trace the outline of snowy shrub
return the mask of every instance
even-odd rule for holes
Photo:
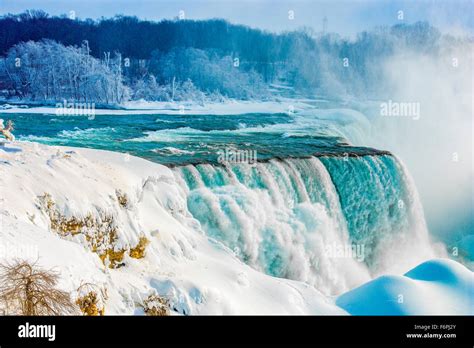
[[[57,208],[56,210],[56,205],[52,198],[50,194],[46,193],[44,195],[39,197],[40,206],[48,215],[51,225],[51,229],[63,236],[70,235],[75,235],[81,232],[84,227],[93,226],[93,220],[92,216],[88,215],[82,219],[77,218],[73,216],[71,217],[67,217],[61,214]]]
[[[118,268],[124,266],[123,259],[128,249],[130,257],[137,259],[143,258],[149,241],[144,235],[140,237],[138,243],[133,247],[120,247],[118,241],[118,229],[114,221],[113,216],[102,212],[95,216],[91,212],[82,217],[70,216],[63,215],[56,205],[50,194],[46,193],[38,197],[40,209],[47,214],[50,222],[51,229],[63,237],[67,237],[84,236],[87,246],[92,252],[96,253],[104,264],[110,268]],[[127,207],[129,203],[127,196],[117,189],[116,193],[119,204],[124,207]]]
[[[129,256],[136,259],[140,259],[144,257],[145,255],[146,246],[149,244],[149,240],[145,237],[143,236],[141,237],[140,237],[139,241],[135,247],[131,248],[130,247]]]
[[[151,294],[145,299],[141,305],[144,311],[147,316],[166,316],[170,314],[169,300],[156,294]]]
[[[58,315],[77,314],[76,308],[70,298],[70,294],[56,288],[60,276],[55,272],[38,267],[35,263],[16,260],[11,263],[0,264],[0,304],[5,315]]]
[[[104,308],[99,308],[98,303],[98,297],[96,292],[91,291],[85,295],[80,297],[76,300],[76,303],[79,307],[82,313],[87,316],[101,316],[105,314]]]
[[[97,286],[89,283],[85,283],[80,286],[77,290],[78,296],[76,302],[84,316],[103,316],[105,313],[105,302],[107,299],[107,295],[106,290],[98,289]]]
[[[129,201],[128,197],[125,193],[120,190],[116,190],[116,194],[117,200],[120,206],[124,208],[128,208],[129,206]]]
[[[52,198],[47,192],[43,196],[39,196],[39,208],[45,212],[50,219],[51,229],[63,237],[74,236],[80,234],[84,236],[90,250],[98,254],[103,263],[110,268],[118,268],[125,264],[122,262],[126,249],[118,247],[118,230],[114,222],[113,216],[101,212],[99,216],[94,216],[90,213],[83,217],[70,216],[66,216],[60,212]]]

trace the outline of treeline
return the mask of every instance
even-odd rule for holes
[[[2,55],[19,42],[36,41],[43,39],[51,39],[66,45],[74,45],[79,46],[87,39],[92,55],[101,59],[105,53],[119,51],[124,58],[135,59],[149,59],[153,51],[167,52],[176,47],[193,48],[204,50],[217,50],[223,56],[228,55],[239,58],[252,68],[258,71],[265,76],[268,63],[284,59],[284,53],[275,51],[281,45],[274,45],[285,37],[240,25],[234,25],[219,19],[215,19],[203,21],[185,20],[166,20],[155,22],[140,20],[136,17],[118,16],[108,19],[92,20],[72,20],[65,16],[57,17],[50,17],[47,13],[37,10],[30,10],[18,15],[7,15],[0,17],[0,51]]]
[[[382,63],[386,58],[405,50],[412,50],[436,54],[445,40],[455,45],[457,39],[443,36],[427,23],[403,24],[360,33],[355,40],[344,39],[335,34],[317,33],[309,29],[277,34],[230,23],[218,19],[198,21],[188,20],[165,20],[158,22],[144,21],[133,17],[117,16],[109,19],[91,20],[73,20],[66,17],[52,17],[41,11],[28,11],[23,14],[0,16],[0,51],[4,57],[0,62],[0,89],[11,95],[48,100],[60,98],[118,103],[128,99],[165,100],[202,100],[228,97],[242,99],[263,99],[271,97],[268,86],[273,83],[293,87],[297,94],[336,96],[340,97],[348,95],[371,96],[381,92],[380,83],[383,78]],[[18,57],[23,64],[18,68]]]

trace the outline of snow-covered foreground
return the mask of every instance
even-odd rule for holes
[[[254,270],[237,259],[231,250],[208,238],[188,211],[185,196],[169,168],[138,158],[118,153],[96,150],[48,146],[25,142],[18,142],[0,147],[0,245],[0,262],[18,258],[39,259],[39,264],[48,268],[54,268],[61,273],[60,287],[72,293],[83,283],[92,283],[107,291],[106,314],[142,314],[137,305],[153,291],[169,298],[173,313],[190,314],[412,314],[473,314],[473,288],[474,274],[461,265],[449,260],[427,262],[407,273],[406,277],[395,276],[378,278],[335,299],[326,297],[316,289],[303,283],[269,276]],[[92,251],[88,242],[81,234],[61,236],[51,228],[51,219],[41,204],[41,197],[48,194],[59,213],[66,218],[92,216],[94,221],[111,215],[118,239],[114,244],[116,250],[125,250],[122,267],[112,269],[105,267],[97,253]],[[143,259],[130,258],[128,251],[137,245],[142,236],[150,241]],[[404,294],[405,302],[397,301],[399,294]],[[126,197],[126,205],[120,198]]]

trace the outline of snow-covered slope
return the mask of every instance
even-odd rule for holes
[[[72,293],[83,283],[92,283],[108,291],[106,314],[138,314],[137,304],[154,290],[170,299],[171,306],[177,313],[190,314],[284,314],[345,314],[342,310],[312,287],[303,283],[271,277],[258,272],[239,261],[230,250],[205,236],[198,223],[188,213],[184,196],[168,168],[142,159],[106,151],[47,146],[24,142],[16,142],[0,149],[0,214],[1,218],[0,243],[4,252],[0,253],[0,262],[27,257],[34,261],[39,255],[39,265],[49,268],[54,267],[61,275],[60,287]],[[103,215],[112,216],[118,237],[113,247],[118,250],[126,249],[122,267],[112,269],[105,267],[97,253],[92,252],[87,240],[81,234],[62,236],[52,230],[50,218],[41,205],[41,198],[46,194],[63,217],[80,219],[89,215],[96,219]],[[143,259],[128,257],[128,250],[136,246],[142,235],[150,241]],[[125,206],[119,203],[117,191],[128,199]]]
[[[352,315],[430,315],[447,314],[474,315],[474,273],[459,263],[446,259],[434,259],[418,265],[403,276],[382,276],[338,297],[336,303]]]

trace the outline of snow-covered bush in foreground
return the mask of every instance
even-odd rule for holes
[[[99,287],[93,284],[87,283],[82,283],[77,290],[77,296],[76,303],[83,315],[88,316],[101,316],[105,314],[105,304],[108,298],[107,295],[107,289],[99,289]]]
[[[34,263],[22,260],[15,260],[8,263],[0,264],[0,308],[5,315],[59,315],[76,314],[76,308],[71,300],[69,293],[56,288],[59,277],[58,273],[51,270],[43,269]]]
[[[141,305],[145,314],[149,316],[165,316],[170,314],[169,306],[169,302],[167,299],[155,294],[151,294],[145,299]]]

